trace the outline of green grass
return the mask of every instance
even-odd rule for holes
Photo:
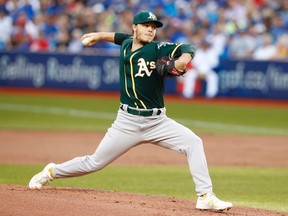
[[[93,188],[101,190],[112,190],[146,194],[150,194],[189,199],[196,199],[194,185],[189,172],[188,167],[177,166],[110,166],[98,172],[77,178],[61,179],[53,181],[49,185],[54,186],[58,186],[84,188]],[[288,212],[288,189],[287,185],[288,173],[288,169],[280,168],[275,169],[269,168],[253,168],[233,167],[223,168],[211,167],[210,172],[214,186],[214,192],[223,199],[231,201],[236,205],[261,208],[271,210]],[[0,167],[1,173],[0,184],[14,184],[27,185],[32,175],[41,170],[44,166],[34,165],[2,165]]]
[[[117,107],[120,105],[118,101],[111,99],[104,100],[102,99],[72,98],[60,96],[58,97],[24,96],[6,96],[0,95],[0,128],[7,129],[52,130],[96,130],[100,131],[108,128],[116,117]],[[94,113],[97,117],[91,117]],[[79,111],[85,114],[79,113]],[[92,114],[88,112],[93,112]]]
[[[118,99],[89,98],[57,96],[21,96],[0,94],[0,129],[25,130],[62,130],[103,131],[107,129],[115,119],[119,104]],[[187,126],[197,133],[217,133],[230,134],[234,133],[260,135],[288,136],[288,110],[284,108],[263,107],[206,103],[185,103],[166,101],[167,115]],[[196,199],[194,185],[187,167],[159,166],[111,166],[97,173],[81,177],[54,181],[51,185],[101,189],[123,191],[148,194],[153,194],[183,198]],[[288,168],[241,168],[237,167],[221,168],[211,167],[211,174],[214,185],[214,192],[224,199],[233,201],[236,205],[240,205],[288,212],[288,189],[287,185],[288,173]],[[0,179],[0,184],[19,184],[26,185],[32,176],[44,166],[34,165],[0,165],[1,174]]]
[[[88,98],[56,96],[30,96],[0,95],[0,129],[21,129],[50,130],[95,130],[102,131],[107,129],[115,119],[119,104],[118,99]],[[168,116],[185,125],[197,133],[230,133],[253,134],[278,135],[288,136],[288,110],[284,108],[274,107],[241,106],[224,104],[202,103],[189,103],[171,102],[167,101],[166,104]]]

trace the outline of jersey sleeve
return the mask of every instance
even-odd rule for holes
[[[184,53],[189,53],[193,59],[194,55],[195,57],[196,48],[191,44],[183,44],[180,46],[181,54]]]
[[[159,54],[160,52],[160,57],[167,56],[168,56],[171,58],[177,58],[183,54],[184,53],[189,53],[192,57],[193,58],[195,54],[196,50],[196,48],[191,44],[175,43],[161,42],[158,44]]]
[[[116,32],[115,34],[114,41],[115,44],[120,45],[124,42],[123,41],[133,36],[130,34]]]

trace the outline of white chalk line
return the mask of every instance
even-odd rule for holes
[[[22,104],[4,103],[0,103],[0,110],[19,112],[40,113],[67,116],[77,117],[84,118],[101,119],[106,120],[114,120],[116,116],[116,113],[90,111],[71,108],[55,107],[48,107]],[[188,127],[195,127],[207,129],[212,129],[225,131],[236,132],[255,133],[271,135],[288,135],[288,130],[277,128],[272,128],[252,126],[233,124],[214,122],[201,121],[193,120],[181,119],[173,118],[178,122]]]

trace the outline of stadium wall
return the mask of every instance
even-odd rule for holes
[[[0,52],[0,86],[9,87],[25,87],[63,89],[73,89],[97,91],[117,91],[119,88],[119,75],[118,71],[119,65],[117,56],[103,53],[95,55],[52,53],[11,52]],[[222,60],[216,70],[219,76],[219,97],[241,97],[258,98],[281,99],[288,99],[288,62],[268,61],[253,61],[243,60],[239,61],[233,60]],[[177,79],[167,79],[166,86],[166,93],[173,94],[177,94]]]

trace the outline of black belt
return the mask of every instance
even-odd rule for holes
[[[122,103],[120,106],[120,109],[130,114],[135,115],[143,116],[147,117],[149,116],[153,116],[153,109],[149,109],[147,110],[143,109],[139,110],[141,109],[132,108],[128,106],[127,105],[127,110],[124,109],[124,105]],[[157,109],[157,113],[156,111],[155,115],[160,115],[162,113],[161,109]]]

